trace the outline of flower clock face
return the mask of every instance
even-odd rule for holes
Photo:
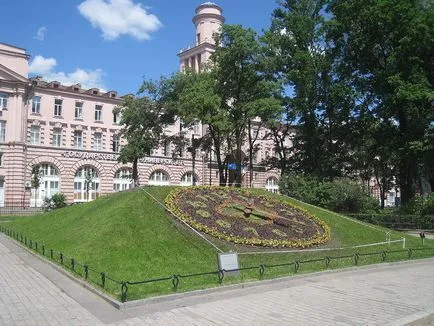
[[[299,247],[303,248],[324,243],[330,239],[330,231],[328,226],[322,221],[299,208],[273,199],[267,196],[261,196],[255,195],[244,189],[216,187],[190,187],[173,190],[166,199],[166,204],[169,210],[177,217],[196,229],[220,239],[239,244],[273,247]]]

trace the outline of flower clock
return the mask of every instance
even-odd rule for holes
[[[304,248],[325,243],[330,239],[330,229],[323,221],[303,210],[290,204],[281,202],[268,196],[261,196],[255,195],[245,189],[217,187],[191,187],[174,189],[166,199],[166,206],[171,213],[194,228],[217,238],[239,244],[270,247],[295,247]]]

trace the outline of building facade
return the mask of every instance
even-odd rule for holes
[[[63,85],[56,81],[45,81],[38,77],[28,78],[29,56],[24,49],[0,43],[0,206],[41,206],[45,198],[59,192],[65,194],[69,203],[90,201],[102,195],[131,188],[131,164],[118,163],[119,150],[125,143],[120,134],[120,114],[112,110],[124,101],[115,91],[103,92],[96,88],[84,89],[79,85]],[[211,153],[197,153],[194,172],[191,154],[183,150],[173,160],[174,145],[167,143],[151,152],[151,156],[141,159],[139,165],[139,181],[141,185],[191,185],[194,174],[197,184],[218,185],[218,178],[216,160]],[[193,19],[196,29],[196,45],[180,52],[180,69],[190,67],[199,72],[202,63],[206,61],[214,50],[213,34],[217,32],[224,21],[221,8],[213,3],[204,3],[197,8]],[[277,191],[278,171],[268,172],[256,165],[252,182],[255,187],[266,188],[271,191]],[[254,159],[257,163],[273,154],[273,142],[265,139],[266,131],[261,129],[262,138],[259,151]],[[186,133],[188,140],[194,135],[202,138],[205,127],[199,123]],[[165,131],[169,135],[174,135],[183,128],[178,120]],[[32,181],[36,166],[39,167],[40,184],[37,189]],[[244,173],[243,186],[250,185],[248,170]]]

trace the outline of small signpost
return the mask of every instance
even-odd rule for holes
[[[422,245],[424,245],[425,234],[423,230],[422,232],[419,233],[419,235],[422,241]]]
[[[218,256],[218,265],[220,270],[224,270],[225,271],[225,275],[238,275],[239,273],[239,266],[238,257],[237,253],[219,253]]]

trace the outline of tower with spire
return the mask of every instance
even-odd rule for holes
[[[193,18],[193,22],[195,26],[195,45],[182,49],[178,55],[180,59],[180,70],[182,71],[187,68],[191,68],[197,72],[201,71],[202,64],[209,59],[210,55],[215,51],[215,45],[214,34],[219,32],[223,23],[224,23],[225,19],[222,14],[223,12],[222,8],[213,2],[204,2],[196,8],[195,15]]]

